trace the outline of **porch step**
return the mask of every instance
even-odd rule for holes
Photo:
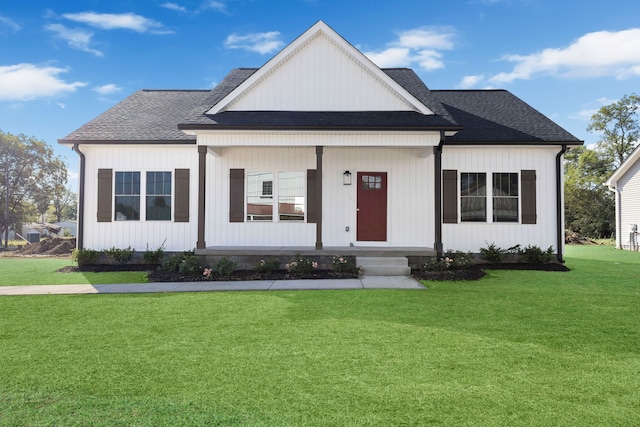
[[[411,272],[411,269],[408,264],[408,257],[366,257],[356,256],[356,264],[361,267],[362,267],[364,276],[409,276]]]

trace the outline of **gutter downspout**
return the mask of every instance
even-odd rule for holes
[[[442,152],[445,141],[445,134],[442,129],[440,132],[440,141],[438,145],[434,147],[434,172],[435,194],[434,204],[435,216],[435,237],[434,248],[436,252],[437,259],[441,259],[443,255],[442,228]]]
[[[79,182],[78,209],[78,220],[77,224],[76,237],[77,241],[76,243],[77,249],[82,250],[83,246],[84,203],[85,179],[85,155],[79,149],[79,144],[75,143],[72,148],[80,157]]]
[[[562,168],[562,158],[568,149],[567,145],[563,144],[560,152],[556,156],[556,194],[557,210],[556,214],[557,228],[557,259],[559,263],[564,263],[562,247],[564,247],[564,209],[562,196],[563,192],[562,183],[563,185]]]

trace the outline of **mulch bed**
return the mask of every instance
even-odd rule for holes
[[[423,280],[445,281],[470,280],[478,280],[487,275],[485,270],[529,270],[542,271],[565,272],[571,270],[564,265],[554,263],[540,264],[506,263],[497,265],[487,264],[475,265],[466,269],[457,270],[435,271],[428,271],[416,270],[411,273],[415,278]]]
[[[107,264],[94,264],[80,267],[74,266],[69,266],[59,269],[58,272],[68,273],[73,272],[106,272],[129,271],[149,271],[148,278],[150,282],[194,282],[211,280],[212,281],[239,281],[262,280],[291,280],[304,279],[308,280],[331,279],[346,279],[357,278],[357,274],[345,274],[337,273],[331,270],[316,270],[307,275],[293,275],[284,270],[280,270],[270,273],[261,273],[250,270],[235,270],[232,277],[207,279],[202,275],[188,275],[178,272],[173,272],[160,269],[158,265],[140,264],[113,265]],[[415,279],[440,281],[478,280],[487,275],[485,270],[529,270],[562,272],[571,271],[568,267],[557,263],[540,264],[506,263],[497,265],[488,264],[476,265],[466,269],[439,271],[431,271],[413,270],[412,275]]]

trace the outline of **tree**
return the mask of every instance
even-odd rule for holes
[[[4,245],[8,247],[8,231],[11,226],[15,229],[29,218],[32,213],[37,210],[42,212],[46,200],[52,201],[49,195],[52,189],[51,184],[56,179],[52,178],[55,174],[62,174],[60,169],[64,167],[64,174],[66,182],[66,167],[60,159],[54,156],[53,150],[45,142],[23,135],[14,135],[0,131],[0,200],[3,212],[0,227],[0,235],[4,236]]]
[[[606,187],[604,183],[613,170],[613,165],[608,156],[598,151],[589,149],[585,147],[578,147],[569,151],[565,154],[565,222],[568,229],[588,237],[597,238],[609,237],[615,232],[615,205],[613,194]]]
[[[601,133],[602,138],[598,143],[598,150],[604,155],[610,158],[615,168],[619,167],[636,146],[640,133],[640,126],[637,115],[637,111],[640,106],[640,97],[634,94],[625,96],[618,101],[600,108],[597,113],[593,114],[589,124],[587,130]]]

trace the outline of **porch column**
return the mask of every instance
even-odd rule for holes
[[[206,245],[204,236],[205,234],[205,201],[206,179],[206,166],[207,146],[198,146],[199,165],[198,184],[198,211],[197,241],[196,248],[199,249],[205,249]]]
[[[315,250],[323,250],[322,235],[322,202],[323,196],[322,187],[323,179],[322,164],[323,146],[316,146],[316,188],[315,188],[317,204],[316,208],[317,208],[316,237]]]

